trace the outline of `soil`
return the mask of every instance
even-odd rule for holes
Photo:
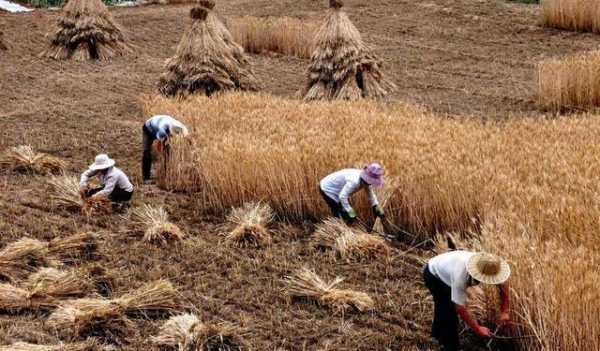
[[[189,195],[166,193],[153,186],[141,186],[139,166],[142,116],[139,100],[144,95],[156,93],[156,84],[164,60],[171,55],[189,21],[190,4],[110,9],[125,30],[136,52],[107,62],[62,62],[37,58],[47,42],[44,34],[59,15],[57,11],[39,10],[24,14],[0,14],[0,31],[9,50],[0,51],[0,149],[25,144],[68,160],[70,172],[80,173],[100,151],[109,153],[129,173],[137,189],[135,203],[164,204],[191,239],[173,247],[156,247],[128,234],[128,224],[118,214],[89,220],[78,214],[53,210],[47,200],[44,179],[0,172],[0,247],[24,236],[47,240],[89,229],[101,233],[101,260],[83,265],[98,265],[118,273],[112,291],[115,296],[154,279],[167,278],[178,287],[188,307],[206,321],[239,323],[245,331],[244,337],[255,350],[426,350],[434,345],[427,336],[432,304],[420,280],[420,263],[395,253],[389,260],[356,264],[333,262],[313,250],[309,243],[311,223],[300,229],[278,224],[273,245],[267,249],[234,249],[224,246],[219,235],[222,220],[194,211],[194,199]],[[499,118],[514,114],[538,116],[535,99],[535,65],[540,59],[598,47],[600,37],[538,27],[539,6],[500,1],[460,0],[417,1],[410,0],[346,0],[346,9],[366,40],[384,60],[384,69],[398,86],[398,90],[390,99],[418,103],[442,115]],[[346,276],[344,287],[369,292],[377,301],[377,312],[340,314],[315,305],[291,303],[284,293],[283,278],[301,266],[313,267],[324,277]],[[251,56],[258,76],[267,92],[290,97],[302,86],[307,61],[273,55]],[[232,0],[218,4],[223,16],[297,16],[303,18],[322,17],[324,1],[304,0]],[[56,343],[60,340],[43,330],[44,314],[34,313],[9,315],[0,312],[0,344],[18,341]],[[161,320],[137,319],[138,332],[127,340],[123,350],[147,350],[153,347],[148,338],[157,332]]]

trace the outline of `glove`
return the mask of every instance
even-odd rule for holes
[[[357,216],[354,210],[352,208],[350,211],[344,212],[343,211],[342,216],[345,222],[349,225],[350,225],[356,222],[357,218]]]
[[[380,205],[376,205],[374,206],[373,207],[373,212],[375,216],[380,218],[383,219],[384,219],[385,215],[385,213],[383,209]]]
[[[487,327],[481,326],[474,332],[480,337],[483,338],[490,338],[491,336],[491,332]]]

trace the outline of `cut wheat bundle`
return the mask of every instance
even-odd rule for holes
[[[202,323],[196,315],[187,313],[182,315],[174,316],[164,323],[160,330],[158,335],[152,338],[153,342],[161,347],[184,351],[205,350],[243,350],[245,345],[238,332],[238,328],[233,325],[224,323],[215,325],[211,324]]]
[[[172,242],[181,240],[185,238],[185,233],[176,225],[170,222],[167,211],[161,206],[158,207],[146,204],[143,204],[142,206],[132,209],[129,219],[134,223],[135,227],[139,228],[144,231],[144,235],[143,240],[157,244],[164,244],[168,242]]]
[[[120,27],[115,23],[106,6],[101,0],[70,0],[63,8],[61,17],[48,34],[51,42],[49,48],[40,54],[43,56],[61,60],[72,58],[79,61],[88,60],[104,60],[124,54],[130,50]]]
[[[48,182],[51,189],[50,194],[50,198],[54,206],[71,211],[79,211],[88,216],[95,214],[108,214],[112,213],[112,204],[110,200],[104,197],[90,197],[86,199],[82,199],[80,192],[79,182],[76,177],[64,175],[50,178]]]
[[[235,43],[226,28],[207,8],[201,6],[191,9],[192,24],[190,28],[185,32],[180,42],[175,55],[167,60],[164,73],[160,76],[159,89],[162,94],[168,96],[191,94],[199,92],[208,96],[221,91],[230,90],[247,90],[254,91],[258,90],[259,86],[251,67],[242,47]]]
[[[224,234],[226,242],[231,245],[241,247],[263,247],[271,244],[272,240],[271,234],[267,228],[274,218],[274,214],[269,205],[260,202],[256,203],[247,203],[242,207],[233,209],[227,217],[227,221],[233,229],[228,233]]]
[[[74,338],[89,336],[96,336],[100,333],[103,338],[109,338],[111,334],[117,337],[125,337],[132,332],[133,322],[127,317],[143,314],[162,312],[171,312],[182,306],[178,303],[177,292],[168,281],[159,281],[149,283],[132,292],[115,299],[91,299],[87,298],[67,301],[63,302],[50,316],[45,325],[55,332],[60,332],[63,337]]]
[[[308,82],[302,93],[304,100],[355,100],[363,98],[383,98],[391,91],[395,89],[395,85],[385,77],[381,69],[382,62],[364,43],[358,30],[342,10],[343,4],[341,0],[330,0],[330,8],[325,22],[318,31],[315,38],[315,47],[308,70]]]
[[[10,148],[0,155],[0,167],[9,169],[15,172],[46,175],[51,174],[57,175],[63,173],[66,167],[65,161],[53,156],[43,153],[36,153],[30,145],[23,145]]]
[[[14,281],[24,279],[31,273],[44,266],[54,266],[59,265],[57,261],[48,256],[47,243],[37,240],[29,238],[24,238],[20,240],[9,244],[0,251],[0,277],[10,281]]]
[[[344,311],[353,308],[361,312],[375,309],[375,304],[372,298],[366,293],[352,290],[342,289],[335,288],[344,280],[339,277],[330,282],[326,282],[313,271],[306,268],[304,268],[295,274],[286,278],[287,288],[288,293],[291,297],[298,298],[306,298],[339,311]]]
[[[89,232],[84,232],[63,238],[62,237],[58,237],[51,240],[48,244],[48,253],[64,263],[73,263],[85,260],[92,260],[96,258],[98,246],[98,238],[96,234]]]
[[[315,231],[313,241],[315,246],[330,249],[334,253],[334,257],[338,257],[348,260],[355,260],[372,259],[389,257],[390,251],[390,247],[382,237],[368,234],[361,230],[346,225],[341,219],[331,218],[318,225]]]
[[[68,344],[52,345],[46,345],[34,344],[23,342],[17,342],[10,345],[4,346],[0,346],[0,351],[94,351],[99,349],[99,348],[95,341],[91,340],[85,342]]]

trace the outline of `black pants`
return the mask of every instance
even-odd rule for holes
[[[423,271],[423,277],[426,285],[433,297],[434,303],[434,315],[431,336],[438,341],[445,351],[448,350],[453,351],[458,350],[459,344],[459,334],[458,330],[459,322],[455,306],[451,299],[451,288],[431,273],[427,265],[426,265]]]
[[[143,149],[142,166],[142,170],[143,180],[148,180],[151,178],[152,158],[152,145],[155,139],[156,141],[155,135],[152,134],[144,124],[142,131],[142,145]]]
[[[124,190],[120,188],[115,188],[112,193],[108,196],[109,200],[113,202],[129,202],[131,199],[133,195],[133,191],[129,192]],[[90,197],[104,189],[104,186],[98,188],[92,189],[86,191],[86,197]]]
[[[322,190],[320,186],[319,185],[319,189],[320,193],[332,212],[333,217],[338,218],[343,218],[344,210],[342,205],[331,198]]]

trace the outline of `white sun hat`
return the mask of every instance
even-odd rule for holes
[[[171,126],[171,131],[172,129],[173,134],[178,135],[182,135],[185,137],[187,137],[189,133],[188,129],[182,124],[175,124]]]
[[[492,254],[481,252],[472,256],[467,263],[467,271],[473,278],[480,282],[485,284],[496,285],[504,283],[510,277],[511,271],[509,264],[504,259]]]
[[[89,169],[94,171],[99,170],[104,170],[114,166],[116,162],[112,159],[106,154],[100,154],[96,156],[95,161],[92,165],[89,166]]]

